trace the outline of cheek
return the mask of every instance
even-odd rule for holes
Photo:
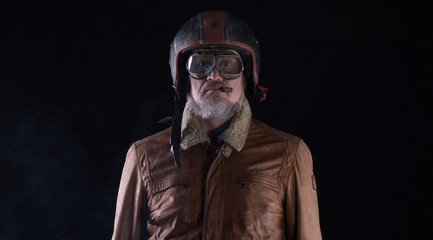
[[[234,103],[238,101],[242,95],[243,91],[243,85],[242,81],[237,81],[233,83],[231,87],[233,87],[234,90],[232,94],[232,102]]]
[[[192,79],[193,80],[191,80],[190,78],[190,87],[189,91],[191,96],[193,97],[193,99],[197,101],[202,84],[202,82]]]

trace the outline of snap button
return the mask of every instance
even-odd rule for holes
[[[225,157],[229,158],[232,152],[232,151],[231,147],[227,146],[223,151],[224,152],[222,152]]]
[[[246,188],[246,184],[241,184],[242,189],[243,188]]]

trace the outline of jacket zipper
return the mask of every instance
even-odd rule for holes
[[[208,196],[208,188],[207,186],[209,179],[208,180],[209,173],[212,168],[212,166],[214,166],[216,162],[221,161],[221,156],[223,155],[222,153],[226,147],[227,144],[225,142],[216,152],[212,151],[212,155],[213,157],[215,153],[215,158],[214,158],[210,167],[207,174],[205,185],[205,197],[204,201],[203,208],[206,209],[206,207],[209,203],[207,202]],[[208,217],[208,212],[204,212],[203,220],[202,239],[205,240],[206,234],[206,229],[205,229]],[[218,233],[219,231],[219,236],[221,239],[222,233],[222,227],[219,227]]]

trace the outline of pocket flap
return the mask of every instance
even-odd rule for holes
[[[271,189],[277,192],[278,192],[278,185],[276,177],[275,179],[267,176],[240,176],[236,178],[236,184],[251,184],[260,185],[267,188]]]
[[[188,178],[174,177],[170,177],[168,178],[162,179],[154,182],[151,188],[151,190],[152,194],[156,194],[160,192],[162,192],[172,187],[177,186],[190,186],[191,184],[191,180]]]

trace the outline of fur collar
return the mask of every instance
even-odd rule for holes
[[[236,113],[233,117],[229,127],[224,132],[217,138],[227,143],[237,151],[241,151],[245,143],[247,137],[252,114],[248,100],[244,97],[242,105],[241,110]],[[192,111],[189,105],[190,104],[186,104],[183,114],[181,129],[181,142],[180,147],[184,150],[189,149],[190,147],[200,143],[210,143],[210,139],[203,131],[199,122],[198,118]]]

